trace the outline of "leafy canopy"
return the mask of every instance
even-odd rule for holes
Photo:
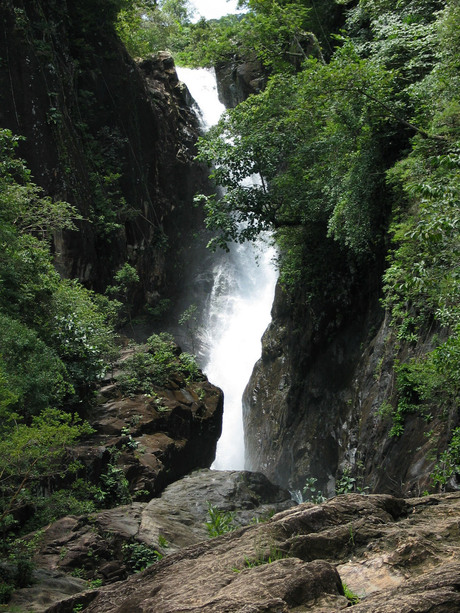
[[[55,202],[44,196],[42,192],[32,181],[24,162],[15,155],[20,139],[7,130],[0,130],[0,239],[1,243],[0,264],[0,365],[16,399],[16,408],[24,415],[32,415],[49,406],[60,406],[66,398],[82,399],[90,386],[104,372],[106,355],[112,350],[113,340],[112,328],[108,323],[109,309],[92,293],[75,281],[62,280],[53,265],[50,247],[53,232],[59,229],[75,229],[74,221],[79,218],[73,207],[64,202]]]

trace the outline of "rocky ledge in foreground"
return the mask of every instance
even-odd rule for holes
[[[294,505],[288,492],[271,483],[262,474],[243,471],[213,471],[206,469],[199,470],[168,486],[160,498],[154,498],[148,503],[134,503],[86,515],[65,517],[44,528],[40,535],[39,547],[34,560],[39,570],[35,572],[34,584],[15,593],[10,603],[14,610],[41,613],[54,603],[85,590],[90,583],[109,583],[122,580],[162,556],[170,556],[182,548],[210,539],[206,522],[216,527],[221,520],[228,519],[234,528],[263,520]],[[210,504],[215,511],[215,523],[211,522],[209,511]]]
[[[191,546],[165,558],[141,573],[109,587],[86,592],[63,601],[48,609],[48,613],[71,613],[77,607],[87,613],[148,613],[200,612],[283,613],[289,611],[340,611],[351,604],[344,594],[342,581],[361,599],[352,608],[357,613],[453,612],[460,610],[460,493],[405,500],[386,495],[341,495],[319,505],[306,503],[278,514],[265,523],[252,525],[214,539]]]

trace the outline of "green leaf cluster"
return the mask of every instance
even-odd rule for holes
[[[162,50],[171,50],[179,64],[190,66],[212,66],[217,64],[247,57],[256,58],[269,70],[295,71],[310,52],[321,55],[317,38],[311,34],[313,24],[321,24],[320,38],[324,40],[324,31],[333,26],[336,7],[333,0],[328,0],[319,6],[309,0],[294,3],[287,0],[251,0],[239,3],[245,12],[238,15],[227,15],[218,20],[201,19],[194,24],[191,20],[193,13],[187,0],[161,0],[154,6],[140,0],[128,9],[121,10],[118,15],[117,30],[132,56],[141,56]]]
[[[50,406],[61,406],[65,400],[79,401],[87,394],[92,383],[104,373],[106,355],[112,350],[113,340],[112,328],[108,321],[108,302],[98,298],[75,281],[61,279],[54,266],[50,246],[53,233],[57,230],[75,229],[76,210],[65,202],[53,202],[32,182],[29,171],[15,153],[20,139],[7,130],[0,130],[0,243],[0,367],[7,386],[14,398],[13,407],[23,416],[33,415]]]
[[[229,511],[224,511],[219,509],[214,505],[208,501],[208,516],[209,520],[205,524],[209,537],[213,538],[232,531],[236,529],[236,525],[234,524],[235,516],[235,512]]]
[[[132,355],[122,362],[122,371],[117,378],[117,383],[123,393],[128,395],[143,394],[154,395],[156,386],[165,386],[173,376],[184,378],[189,381],[198,381],[203,380],[203,375],[198,366],[195,357],[188,353],[181,352],[170,335],[166,333],[152,335],[147,341],[147,352],[143,346],[136,346]]]
[[[397,128],[397,119],[386,110],[391,96],[392,76],[357,55],[350,42],[339,49],[329,64],[313,59],[305,60],[302,71],[294,75],[276,74],[270,80],[264,92],[247,100],[225,114],[220,123],[201,140],[199,159],[213,167],[212,178],[225,189],[224,196],[201,197],[207,216],[207,226],[215,235],[210,245],[225,247],[229,241],[251,240],[267,229],[275,230],[280,252],[280,272],[283,283],[291,289],[302,284],[306,293],[313,298],[323,296],[319,310],[329,298],[329,291],[337,291],[336,283],[327,289],[331,276],[318,274],[318,268],[324,267],[334,276],[336,271],[345,296],[348,282],[342,265],[358,267],[371,259],[383,246],[382,228],[389,208],[385,200],[385,150],[392,147],[391,141]]]
[[[45,479],[55,478],[73,471],[73,466],[68,457],[68,449],[80,437],[88,434],[92,431],[87,423],[82,423],[78,416],[54,409],[45,409],[38,415],[34,416],[29,424],[23,422],[19,415],[4,410],[1,416],[0,429],[0,454],[2,458],[2,467],[0,471],[0,524],[4,527],[3,521],[16,509],[33,499],[34,489]]]
[[[163,554],[156,549],[143,543],[134,542],[132,543],[125,543],[122,547],[123,558],[131,571],[135,573],[142,571],[163,558]]]

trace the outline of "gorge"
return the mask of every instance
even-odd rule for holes
[[[246,1],[243,15],[193,23],[177,3],[142,4],[119,0],[76,1],[6,0],[0,3],[3,32],[0,41],[0,215],[0,449],[4,463],[0,477],[0,525],[4,541],[0,571],[0,598],[23,611],[278,611],[340,611],[353,601],[342,582],[360,597],[357,611],[393,611],[400,599],[409,610],[455,611],[458,607],[459,360],[458,207],[458,4],[426,0],[302,3]],[[205,137],[192,101],[199,96],[184,85],[197,65],[215,67],[220,97],[230,111]],[[18,578],[34,557],[41,589]],[[230,249],[213,253],[205,248],[210,241]],[[220,538],[205,541],[214,521]],[[176,69],[174,56],[194,69]]]

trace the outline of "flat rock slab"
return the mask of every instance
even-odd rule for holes
[[[169,556],[183,548],[210,539],[205,523],[209,520],[208,505],[212,504],[220,513],[232,512],[233,522],[235,528],[265,519],[277,512],[290,508],[294,505],[288,492],[271,483],[262,474],[243,471],[214,471],[204,469],[196,471],[167,487],[160,498],[154,498],[148,503],[134,503],[86,515],[65,517],[44,528],[35,562],[45,576],[67,578],[69,583],[64,589],[50,590],[47,580],[43,583],[40,575],[35,586],[17,592],[11,603],[20,602],[25,611],[29,610],[36,612],[43,611],[57,601],[76,592],[87,590],[89,580],[100,579],[106,584],[126,579],[132,571],[123,545],[144,546],[158,550],[165,556]],[[82,577],[87,581],[75,578],[72,574]]]
[[[71,613],[80,602],[87,613],[150,613],[206,612],[275,613],[315,611],[321,613],[344,610],[350,605],[343,594],[342,581],[362,598],[352,609],[358,613],[446,613],[460,611],[460,493],[405,500],[386,495],[346,495],[335,497],[320,505],[306,503],[277,514],[266,522],[247,526],[217,538],[199,543],[170,555],[141,573],[111,586],[72,597],[49,609],[47,613]]]

